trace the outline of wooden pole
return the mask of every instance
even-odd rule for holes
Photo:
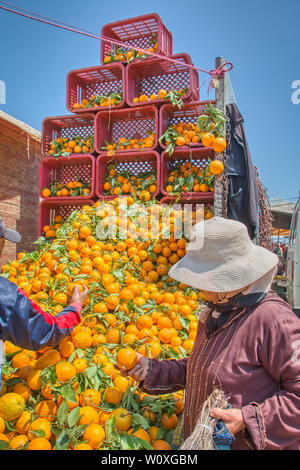
[[[215,177],[214,190],[214,215],[224,217],[226,216],[226,207],[227,203],[224,204],[224,200],[226,201],[227,201],[227,197],[224,199],[224,174]],[[222,111],[225,115],[226,108],[225,97],[225,81],[223,76],[219,78],[214,78],[212,84],[216,91],[216,107]],[[215,64],[216,68],[226,62],[224,57],[217,57],[215,60]],[[219,160],[224,161],[224,155],[216,152],[215,158]]]

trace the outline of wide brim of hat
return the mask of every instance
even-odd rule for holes
[[[278,261],[277,255],[260,246],[253,244],[252,248],[245,254],[234,258],[225,262],[201,262],[201,259],[196,259],[192,255],[193,251],[189,252],[169,270],[169,276],[175,280],[197,289],[200,290],[215,292],[229,292],[241,289],[256,281],[277,265]]]

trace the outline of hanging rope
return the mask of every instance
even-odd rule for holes
[[[22,9],[16,6],[6,2],[0,1],[0,9],[36,21],[82,35],[102,41],[108,42],[119,47],[128,48],[128,44],[102,36],[99,36],[94,33],[88,31],[78,27],[73,26],[55,19],[50,18],[28,10]],[[208,74],[212,77],[209,86],[209,90],[211,87],[214,79],[224,77],[225,73],[229,71],[233,68],[233,64],[230,62],[226,62],[216,69],[208,70],[186,63],[185,66],[192,69]],[[172,63],[182,65],[182,62],[167,56],[153,52],[149,52],[141,48],[135,46],[133,47],[130,46],[131,49],[153,57],[172,62]]]

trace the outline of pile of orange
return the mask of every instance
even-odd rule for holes
[[[170,195],[177,195],[186,192],[214,192],[214,176],[222,173],[224,169],[223,163],[219,160],[208,161],[207,165],[205,167],[201,168],[191,162],[189,159],[188,161],[175,163],[168,175],[165,186],[166,192],[170,193]]]
[[[44,198],[51,197],[69,197],[88,196],[91,192],[91,184],[80,180],[75,180],[67,183],[63,183],[59,181],[54,182],[48,187],[42,188],[42,195]]]
[[[175,238],[180,212],[178,208],[169,208],[169,233],[166,239],[166,219],[149,217],[161,211],[162,206],[153,201],[135,206],[134,200],[129,197],[106,202],[98,202],[73,213],[62,226],[53,240],[41,244],[33,254],[19,253],[18,258],[2,267],[2,272],[44,310],[55,315],[65,307],[75,285],[88,285],[89,293],[82,311],[82,322],[56,347],[34,352],[22,349],[6,341],[6,361],[3,367],[3,381],[0,399],[0,438],[2,448],[35,450],[58,449],[84,450],[138,448],[169,449],[178,416],[183,410],[182,394],[148,396],[140,392],[134,380],[121,376],[114,366],[116,359],[129,368],[134,364],[135,352],[160,359],[181,358],[189,354],[194,343],[197,326],[196,312],[200,296],[196,291],[169,278],[168,269],[186,253],[186,238]],[[157,230],[155,238],[147,237],[151,230]],[[195,222],[197,214],[192,211],[191,222]],[[124,210],[128,223],[125,227]],[[109,232],[115,227],[116,233]]]
[[[168,153],[171,155],[173,152],[175,147],[179,147],[195,145],[201,145],[201,144],[205,147],[212,147],[215,152],[222,153],[226,148],[226,140],[222,137],[215,137],[214,132],[201,132],[198,125],[191,122],[180,121],[178,123],[168,127],[168,128],[163,134],[158,141],[165,143],[164,144],[167,148]]]
[[[149,96],[146,94],[141,94],[140,96],[136,97],[133,98],[133,103],[138,103],[157,100],[162,99],[166,100],[166,101],[173,97],[171,96],[173,95],[178,97],[185,95],[188,91],[187,87],[186,89],[170,90],[160,89],[157,93],[153,93]]]
[[[103,60],[104,64],[113,62],[117,62],[121,61],[122,62],[126,61],[128,63],[132,62],[135,59],[140,59],[149,58],[149,53],[153,53],[157,52],[158,48],[158,43],[156,38],[152,38],[152,45],[145,49],[145,52],[140,52],[134,49],[130,49],[120,48],[116,49],[116,51],[112,50],[110,53],[106,53]]]
[[[78,109],[84,109],[96,107],[103,107],[114,106],[119,105],[122,101],[122,92],[118,91],[117,92],[113,92],[108,95],[98,95],[100,94],[93,95],[88,99],[86,98],[82,99],[80,103],[77,102],[73,104],[72,108],[75,110]]]
[[[149,201],[157,191],[157,175],[152,172],[148,172],[140,173],[137,175],[127,170],[120,171],[112,164],[107,167],[105,181],[103,186],[104,194],[109,195],[121,196],[122,195],[129,195],[142,201]]]
[[[102,150],[110,151],[125,150],[142,150],[154,148],[156,139],[155,134],[149,131],[146,136],[141,138],[137,138],[121,137],[118,142],[114,142],[106,143],[107,144],[100,149]]]
[[[56,237],[57,233],[57,230],[62,226],[63,218],[62,216],[58,215],[54,218],[53,222],[49,222],[49,224],[45,225],[42,230],[43,232],[43,236],[49,239],[49,238],[53,238]]]
[[[50,148],[47,154],[56,157],[63,156],[67,156],[71,154],[85,154],[93,152],[93,142],[94,136],[92,135],[87,138],[82,138],[78,136],[74,136],[71,138],[58,138],[50,142]]]
[[[206,168],[202,169],[194,164],[189,160],[185,162],[177,162],[171,170],[166,181],[165,190],[172,195],[176,195],[180,194],[184,192],[208,192],[214,190],[214,177],[209,170],[209,166],[207,164]]]

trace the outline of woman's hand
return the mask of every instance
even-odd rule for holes
[[[246,427],[243,417],[242,411],[237,408],[228,409],[212,408],[210,415],[214,418],[223,420],[228,430],[232,435],[236,434]]]
[[[73,289],[72,295],[70,299],[70,303],[75,303],[80,304],[81,308],[82,308],[83,305],[88,293],[88,287],[84,285],[83,287],[83,291],[80,290],[79,286],[75,285]]]
[[[150,359],[138,353],[137,354],[137,363],[132,369],[128,370],[127,371],[125,367],[118,368],[118,365],[113,365],[116,369],[120,370],[120,374],[123,376],[128,376],[132,377],[135,381],[139,382],[144,380],[147,376],[150,364]]]

